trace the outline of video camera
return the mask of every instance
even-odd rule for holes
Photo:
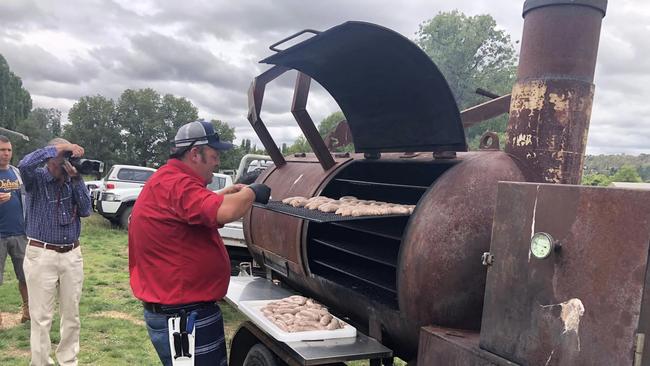
[[[99,176],[104,170],[104,162],[97,160],[87,159],[75,157],[72,157],[72,152],[65,152],[64,158],[76,169],[79,174],[84,175],[95,175]]]

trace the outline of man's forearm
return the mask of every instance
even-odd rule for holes
[[[243,189],[238,192],[230,194],[224,196],[224,199],[217,213],[217,222],[221,225],[237,220],[243,216],[251,207],[255,197],[254,192],[249,189]]]
[[[27,155],[21,160],[18,166],[23,181],[26,187],[30,187],[34,181],[36,177],[36,169],[42,165],[46,161],[51,158],[56,157],[57,153],[56,147],[49,146],[44,148],[38,149]]]

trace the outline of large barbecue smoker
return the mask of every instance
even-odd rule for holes
[[[250,350],[263,348],[253,365],[297,365],[330,364],[359,358],[374,359],[371,364],[392,364],[393,355],[417,365],[650,365],[643,353],[649,308],[645,292],[650,234],[650,191],[579,187],[594,90],[593,79],[601,23],[608,3],[604,0],[526,0],[523,12],[525,20],[517,79],[512,93],[460,113],[442,73],[414,43],[389,29],[363,22],[347,22],[323,32],[306,30],[270,46],[275,53],[261,62],[274,65],[254,80],[249,91],[249,120],[275,164],[257,179],[273,188],[270,204],[254,207],[244,219],[245,237],[254,258],[284,287],[317,299],[360,331],[353,340],[279,342],[252,322],[245,323],[233,338],[231,365],[243,365]],[[315,153],[283,156],[263,123],[262,103],[266,85],[289,69],[298,71],[291,111]],[[356,153],[329,153],[305,107],[312,78],[324,87],[336,101],[346,117]],[[348,217],[291,207],[279,201],[289,196],[345,196],[415,205],[413,214],[367,217]],[[506,112],[510,113],[505,151],[500,150],[497,135],[488,133],[482,139],[480,151],[468,152],[463,127]],[[243,299],[280,298],[276,285],[266,279],[245,280],[233,278],[228,297],[234,304]],[[312,33],[312,37],[284,49],[279,47],[302,33]]]

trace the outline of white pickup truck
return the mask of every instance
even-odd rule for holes
[[[120,165],[115,165],[104,180],[99,189],[95,190],[93,200],[96,201],[95,206],[99,214],[118,225],[124,229],[128,229],[129,218],[133,207],[137,198],[142,190],[146,181],[155,171],[155,169],[143,167]],[[226,174],[213,173],[213,180],[207,187],[214,191],[218,191],[232,184],[232,178]]]
[[[92,192],[92,197],[94,206],[98,213],[109,220],[113,223],[124,228],[128,227],[128,219],[130,215],[132,207],[136,199],[145,183],[156,170],[152,168],[127,165],[114,165],[100,182],[99,187]]]
[[[92,194],[94,205],[98,213],[122,228],[127,229],[132,208],[146,181],[155,171],[155,169],[144,167],[125,165],[114,165],[103,180],[99,182],[99,188],[95,189]],[[270,156],[248,154],[241,159],[240,164],[234,179],[247,184],[252,182],[268,165]],[[242,220],[227,224],[219,230],[226,246],[232,251],[231,256],[249,256],[244,238]],[[213,173],[213,180],[207,187],[214,192],[233,184],[233,177],[227,174]]]

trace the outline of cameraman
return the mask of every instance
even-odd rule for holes
[[[80,324],[79,305],[83,280],[83,260],[79,246],[80,218],[91,215],[91,206],[89,193],[77,170],[72,166],[66,157],[82,157],[85,149],[60,138],[51,140],[48,146],[37,150],[25,156],[19,164],[26,191],[27,220],[26,231],[28,242],[24,263],[24,269],[29,295],[29,304],[31,320],[30,344],[31,348],[31,365],[51,365],[50,353],[51,343],[49,334],[54,310],[55,300],[58,294],[61,316],[60,341],[56,351],[56,357],[60,365],[76,365],[78,361]]]

